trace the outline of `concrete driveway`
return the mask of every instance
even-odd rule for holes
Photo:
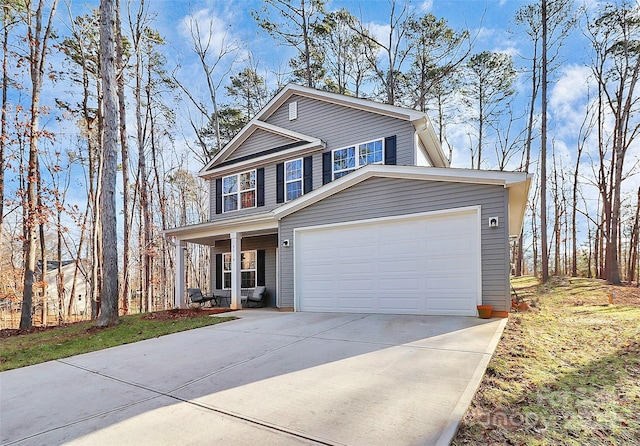
[[[197,445],[201,444],[258,445],[340,444],[345,445],[421,445],[448,444],[480,381],[507,320],[457,317],[299,313],[252,310],[238,312],[239,320],[1,373],[0,378],[0,442],[4,445],[84,444],[89,445]]]

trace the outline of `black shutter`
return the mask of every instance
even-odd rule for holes
[[[216,254],[215,258],[216,270],[216,289],[220,290],[221,289],[223,288],[223,273],[222,268],[223,270],[222,254]]]
[[[256,286],[265,286],[265,250],[257,250],[257,269]]]
[[[396,165],[396,136],[385,137],[385,148],[384,146],[385,154],[385,158],[384,163],[387,165]]]
[[[276,165],[276,203],[284,203],[284,163],[280,163]]]
[[[332,152],[323,152],[323,184],[326,184],[332,181]]]
[[[256,182],[257,192],[256,205],[259,207],[264,205],[264,168],[258,168],[256,172]]]
[[[312,156],[306,156],[303,161],[303,193],[305,194],[312,191],[313,187],[313,162]]]
[[[223,179],[219,178],[215,180],[216,196],[216,204],[215,213],[218,214],[222,213],[222,180]]]

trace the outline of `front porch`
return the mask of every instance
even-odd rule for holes
[[[277,222],[270,215],[265,218],[253,216],[250,221],[238,221],[246,219],[229,219],[222,222],[211,222],[164,231],[165,235],[174,238],[176,251],[175,286],[175,297],[174,308],[186,308],[188,304],[187,288],[201,288],[198,284],[190,283],[185,272],[185,252],[189,243],[205,246],[210,249],[211,256],[210,289],[201,289],[202,293],[208,295],[227,295],[230,309],[242,309],[243,295],[262,285],[266,288],[265,307],[278,307],[277,284],[278,228]]]

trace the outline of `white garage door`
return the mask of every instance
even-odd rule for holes
[[[384,219],[367,220],[345,224],[298,229],[294,234],[296,298],[296,310],[301,311],[446,315],[476,315],[476,305],[480,302],[481,284],[480,233],[479,207],[455,211],[421,214]]]

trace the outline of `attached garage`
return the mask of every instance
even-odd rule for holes
[[[294,232],[295,309],[301,311],[441,315],[475,315],[476,307],[481,301],[482,280],[481,267],[480,206],[442,211],[419,213],[393,217],[368,219],[344,223],[297,228]]]
[[[520,235],[530,180],[524,173],[491,172],[461,169],[403,166],[369,165],[331,182],[273,210],[278,223],[278,307],[291,308],[297,311],[476,316],[478,304],[492,305],[495,312],[506,314],[510,307],[510,238]]]

